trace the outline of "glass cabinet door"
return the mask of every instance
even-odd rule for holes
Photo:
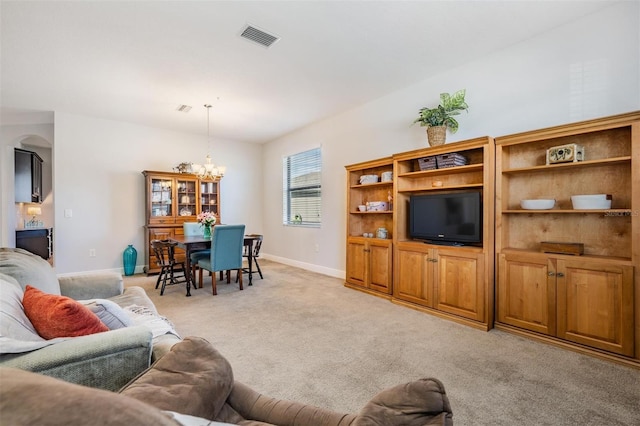
[[[173,216],[172,211],[172,179],[158,178],[151,178],[151,207],[150,212],[151,218],[162,219],[160,218]]]
[[[197,181],[194,179],[177,179],[177,202],[178,208],[177,212],[178,216],[183,217],[183,218],[197,215]]]
[[[207,182],[203,181],[200,185],[201,185],[200,191],[201,199],[201,208],[203,212],[211,212],[216,214],[219,219],[218,202],[218,182]]]

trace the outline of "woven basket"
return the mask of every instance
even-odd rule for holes
[[[429,145],[431,146],[444,145],[446,138],[446,126],[430,126],[425,130],[427,131],[428,141]]]

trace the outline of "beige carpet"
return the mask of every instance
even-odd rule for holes
[[[265,280],[255,276],[254,285],[242,291],[234,284],[218,283],[218,296],[212,296],[209,280],[188,299],[184,287],[168,287],[163,297],[154,288],[156,278],[139,275],[125,278],[125,284],[143,286],[160,311],[171,319],[182,336],[196,335],[206,338],[230,360],[236,379],[267,395],[304,402],[340,411],[356,412],[376,393],[388,387],[422,377],[433,376],[443,381],[452,404],[455,425],[640,425],[640,371],[540,343],[496,330],[485,332],[393,304],[388,301],[346,288],[341,280],[272,262],[261,260]]]

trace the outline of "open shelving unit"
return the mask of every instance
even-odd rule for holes
[[[640,162],[640,113],[631,113],[496,138],[496,202],[497,310],[496,327],[570,348],[627,363],[637,364],[640,354],[640,304],[639,274],[640,270],[640,180],[638,169]],[[576,143],[584,147],[584,161],[546,165],[546,153],[549,148]],[[577,210],[572,207],[571,196],[581,194],[612,194],[612,209]],[[539,245],[544,241],[584,244],[584,254],[580,256],[558,253],[542,253]],[[537,198],[556,199],[556,205],[550,210],[525,210],[520,208],[520,200]]]
[[[345,285],[349,287],[382,297],[389,298],[392,290],[392,267],[393,203],[389,201],[393,194],[394,185],[393,181],[360,184],[360,177],[364,175],[376,175],[380,178],[384,172],[393,172],[393,161],[391,157],[380,159],[346,166],[347,174],[347,267]],[[380,201],[390,203],[387,211],[359,211],[357,206],[376,201]],[[387,238],[377,238],[377,231],[380,227],[387,230]],[[364,237],[369,233],[373,237]]]

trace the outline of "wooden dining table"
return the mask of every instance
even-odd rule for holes
[[[203,250],[211,248],[211,239],[200,236],[193,236],[175,235],[168,238],[168,240],[177,244],[177,246],[185,250],[185,262],[187,271],[185,273],[192,284],[193,288],[196,288],[195,281],[195,277],[191,277],[191,269],[190,254],[196,251]],[[258,239],[258,237],[246,235],[244,237],[244,245],[248,254],[249,285],[252,286],[253,251],[253,247],[254,241]]]

